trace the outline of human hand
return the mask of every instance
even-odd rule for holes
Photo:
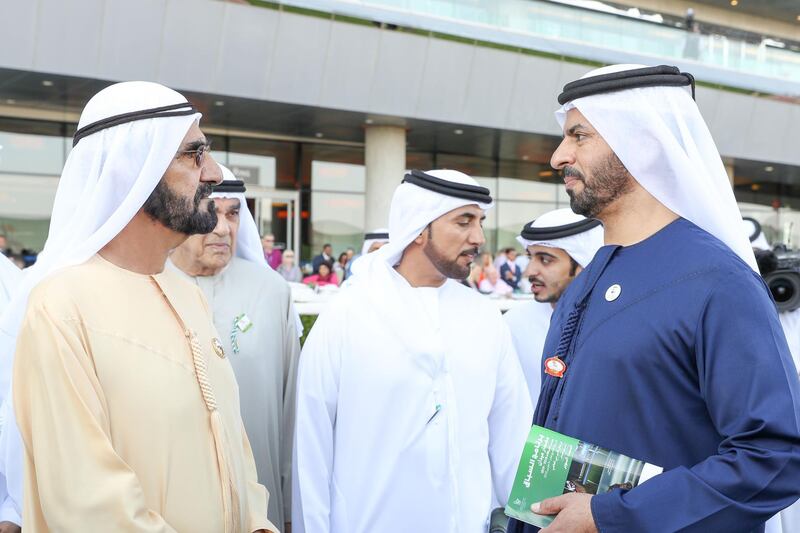
[[[21,533],[21,527],[16,524],[12,522],[6,521],[2,521],[4,522],[0,522],[0,533]]]
[[[542,533],[598,533],[591,511],[590,502],[593,495],[577,493],[571,493],[548,499],[531,506],[531,511],[538,514],[547,515],[556,515],[555,520],[547,527],[541,530]]]

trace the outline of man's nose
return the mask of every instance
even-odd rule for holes
[[[550,161],[551,167],[557,170],[560,170],[566,166],[570,165],[574,165],[575,161],[574,151],[570,145],[568,137],[565,137],[553,154]]]
[[[223,180],[222,170],[210,153],[206,153],[203,158],[203,163],[201,170],[200,181],[214,185],[220,184]]]

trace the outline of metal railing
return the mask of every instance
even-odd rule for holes
[[[635,18],[534,0],[278,0],[278,4],[315,10],[421,30],[604,63],[625,62],[676,64],[699,74],[700,80],[756,91],[800,97],[800,53],[781,48],[782,42],[768,39],[756,44],[719,35],[701,34],[654,21],[652,17]]]

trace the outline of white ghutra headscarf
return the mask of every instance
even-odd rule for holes
[[[210,199],[219,198],[239,199],[240,203],[239,227],[237,235],[236,246],[235,252],[236,256],[264,267],[268,267],[261,244],[258,229],[254,219],[247,206],[244,193],[240,192],[219,192],[215,191],[210,195]],[[225,182],[238,181],[234,174],[226,167],[220,164],[219,166],[222,172],[223,178],[223,185]]]
[[[557,238],[530,240],[521,235],[517,236],[517,241],[525,248],[535,245],[562,249],[584,269],[593,258],[597,251],[604,243],[604,233],[602,225],[597,225],[587,230],[567,236]],[[574,213],[570,208],[562,208],[543,214],[528,225],[532,228],[554,228],[587,221],[585,217]]]
[[[741,215],[726,171],[711,135],[687,87],[655,86],[629,89],[577,98],[564,104],[556,113],[556,117],[563,130],[567,112],[576,107],[600,134],[640,185],[669,209],[718,238],[757,272],[757,264],[748,240],[741,232]],[[584,75],[581,79],[645,67],[641,65],[622,64],[599,68]]]

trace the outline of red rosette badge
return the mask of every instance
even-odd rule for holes
[[[553,377],[562,378],[567,369],[567,365],[557,356],[554,356],[549,358],[544,361],[544,367],[545,373]]]

